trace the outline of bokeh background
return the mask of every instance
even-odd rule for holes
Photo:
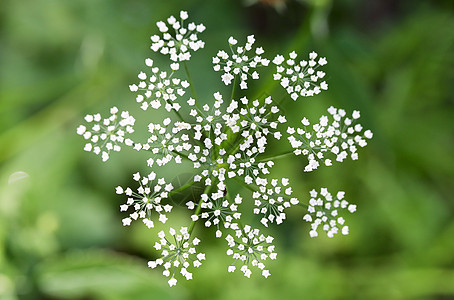
[[[0,299],[330,299],[413,299],[454,300],[454,1],[332,0],[188,1],[116,0],[1,0],[0,5]],[[309,189],[327,187],[332,191],[345,190],[350,202],[358,204],[358,211],[349,218],[351,235],[345,237],[309,239],[307,224],[300,219],[304,212],[296,209],[289,212],[287,223],[269,230],[276,238],[279,259],[269,265],[272,276],[266,280],[257,275],[250,279],[226,272],[230,260],[225,258],[226,243],[212,238],[214,232],[197,229],[197,233],[203,240],[208,259],[190,282],[181,281],[171,290],[160,271],[147,269],[146,262],[157,255],[152,249],[155,233],[141,226],[122,227],[118,206],[124,200],[113,192],[116,185],[127,186],[136,170],[146,171],[144,157],[127,150],[115,155],[104,165],[97,156],[82,152],[84,141],[74,133],[86,113],[107,112],[107,108],[115,105],[134,114],[143,125],[160,117],[141,112],[127,86],[134,83],[146,57],[151,56],[149,36],[157,32],[155,22],[188,10],[191,20],[204,23],[206,48],[194,54],[190,64],[198,94],[208,102],[214,91],[227,91],[221,84],[219,74],[212,71],[210,57],[225,48],[228,37],[234,34],[240,41],[254,33],[258,44],[264,46],[269,57],[294,50],[304,55],[313,50],[328,58],[326,70],[330,87],[324,94],[295,102],[288,100],[282,106],[291,121],[306,115],[314,120],[331,105],[361,112],[363,126],[376,133],[369,146],[360,150],[360,161],[350,161],[307,174],[303,172],[305,161],[289,158],[280,160],[274,170],[276,175],[290,177],[301,199],[307,199]],[[271,79],[251,85],[249,97],[264,92],[283,96],[283,92]],[[165,173],[171,180],[182,181],[189,174],[183,169],[167,169]],[[170,222],[176,226],[187,221],[188,212],[176,209]],[[276,153],[288,148],[287,144],[273,143]],[[173,201],[183,201],[186,195]]]

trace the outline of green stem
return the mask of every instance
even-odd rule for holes
[[[191,76],[186,62],[183,62],[183,63],[187,77],[188,80],[190,85],[192,96],[194,99],[198,99],[197,98],[194,86],[193,87],[193,82]]]
[[[298,205],[304,207],[306,210],[308,207],[308,205],[300,202],[299,201]]]
[[[194,213],[197,217],[200,213],[201,209],[201,205],[203,201],[203,198],[201,197],[196,209],[195,213]],[[197,221],[192,221],[189,227],[189,228],[188,232],[190,236],[191,235],[194,228],[195,224]],[[213,184],[216,182],[212,181],[212,185],[206,186],[204,191],[203,194],[208,194],[211,189]]]
[[[179,119],[180,121],[186,123],[184,119],[180,113],[174,109],[172,107],[172,110],[176,115]],[[169,103],[169,100],[166,100],[166,103],[171,105],[171,103]]]
[[[276,159],[288,156],[288,155],[293,154],[294,150],[289,150],[285,152],[274,156],[269,157],[259,160],[259,162],[263,162]]]
[[[179,155],[189,161],[192,162],[191,158],[190,160],[189,157],[185,154],[181,153],[175,150],[172,151],[172,152],[178,155]]]
[[[256,192],[257,190],[253,188],[249,185],[244,182],[238,178],[236,177],[234,177],[234,181],[235,180],[241,185],[253,192]]]
[[[230,149],[227,155],[225,156],[228,157],[230,155],[234,155],[238,152],[242,139],[241,140],[241,135],[237,135],[237,137],[236,139],[230,148]]]
[[[171,191],[168,195],[169,197],[174,195],[184,190],[185,190],[195,184],[195,183],[196,182],[192,181],[188,183],[175,190]]]
[[[237,77],[239,76],[235,76],[233,84],[231,96],[231,100],[235,99],[234,98],[234,95],[237,81]]]

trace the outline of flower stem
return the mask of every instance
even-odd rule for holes
[[[280,154],[276,155],[261,159],[261,160],[258,161],[263,162],[276,159],[288,156],[288,155],[293,154],[294,150],[289,150]]]
[[[168,195],[169,197],[174,195],[184,190],[185,190],[195,184],[195,182],[193,181],[190,182],[182,186],[175,190],[171,191]]]
[[[187,155],[182,153],[175,150],[172,151],[172,152],[178,155],[179,155],[185,159],[192,162],[191,158],[190,160],[189,157]]]
[[[238,151],[240,147],[241,141],[242,141],[241,138],[237,138],[242,136],[238,135],[235,141],[231,145],[230,149],[227,156],[231,155],[235,155]]]
[[[234,177],[234,181],[235,180],[241,185],[253,192],[256,192],[257,190],[253,188],[249,185],[239,179],[240,178]]]
[[[201,197],[196,209],[195,213],[194,213],[197,217],[200,213],[201,209],[201,205],[203,201],[203,198]],[[195,225],[196,221],[192,221],[189,227],[188,234],[191,235]],[[203,194],[208,194],[212,187],[212,185],[208,185],[210,186],[206,186],[204,191]],[[211,183],[214,184],[214,182]]]
[[[237,81],[237,76],[235,76],[232,88],[231,99],[232,100],[234,99],[234,95]]]
[[[179,112],[174,109],[172,109],[177,116],[180,120],[181,122],[185,122],[184,118],[183,118]]]
[[[194,86],[193,87],[193,82],[190,74],[189,69],[186,62],[183,62],[183,63],[187,77],[188,80],[190,85],[192,96],[194,99],[198,99],[197,98]]]
[[[300,202],[299,201],[298,205],[305,208],[306,210],[308,207],[308,205]]]

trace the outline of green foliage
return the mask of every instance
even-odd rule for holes
[[[42,292],[55,298],[68,299],[80,298],[85,296],[89,296],[98,299],[149,299],[149,294],[158,299],[186,299],[182,290],[172,291],[168,289],[167,282],[158,274],[150,272],[143,267],[144,261],[120,254],[104,250],[85,250],[83,251],[74,251],[60,257],[53,257],[42,263],[37,271],[38,285]]]
[[[0,9],[0,299],[362,299],[451,299],[454,295],[454,202],[454,117],[454,15],[449,1],[420,4],[409,1],[399,2],[400,11],[389,11],[393,17],[371,18],[375,29],[358,17],[364,8],[359,1],[306,1],[306,6],[291,2],[292,11],[278,13],[259,4],[247,8],[235,1],[108,1],[4,0]],[[263,27],[256,39],[266,47],[284,51],[295,48],[301,52],[314,50],[328,58],[327,72],[330,91],[311,100],[287,101],[281,105],[290,120],[307,116],[315,118],[330,105],[361,110],[364,126],[372,129],[375,135],[366,151],[362,151],[359,162],[347,162],[340,168],[324,168],[308,174],[302,172],[305,163],[292,159],[281,160],[272,171],[299,181],[294,190],[303,198],[312,187],[345,188],[349,201],[359,206],[350,223],[351,236],[344,238],[310,240],[306,226],[297,211],[288,216],[290,223],[274,229],[273,235],[286,235],[278,246],[279,260],[270,266],[272,277],[246,280],[238,274],[226,274],[229,263],[206,234],[206,254],[217,258],[208,260],[190,282],[170,289],[159,271],[146,269],[146,261],[154,256],[149,230],[122,228],[118,209],[119,201],[112,188],[128,181],[131,173],[141,168],[144,159],[122,152],[106,164],[90,156],[83,155],[82,142],[75,134],[75,128],[84,114],[114,105],[140,114],[128,89],[149,50],[147,39],[156,29],[153,23],[186,8],[193,19],[204,23],[208,27],[202,38],[208,43],[204,55],[195,54],[189,67],[199,69],[194,79],[198,94],[203,97],[215,92],[207,88],[219,81],[218,74],[212,72],[209,58],[222,48],[230,35],[245,36]],[[259,95],[264,88],[272,95],[280,88],[271,81],[253,91]],[[284,20],[285,26],[268,20]],[[329,32],[319,27],[329,23]],[[178,215],[189,217],[183,210]]]

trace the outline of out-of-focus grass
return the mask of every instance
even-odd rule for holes
[[[5,0],[0,10],[0,299],[277,299],[454,299],[454,229],[452,196],[454,192],[454,84],[454,15],[449,1],[420,4],[402,0],[396,7],[379,6],[373,15],[365,3],[357,1],[307,1],[306,7],[293,1],[281,15],[259,4],[246,9],[239,1],[65,1],[45,0],[25,1]],[[375,135],[369,146],[360,152],[360,160],[317,170],[309,174],[303,173],[304,161],[283,158],[273,169],[274,176],[290,177],[301,200],[311,188],[327,187],[331,190],[345,190],[351,202],[357,203],[360,210],[350,218],[351,233],[348,237],[310,239],[298,209],[289,212],[287,223],[268,231],[276,237],[279,260],[270,264],[272,276],[266,280],[257,276],[248,280],[237,274],[226,274],[225,243],[212,239],[212,232],[199,232],[204,241],[208,259],[190,282],[169,289],[163,276],[146,268],[146,260],[157,255],[151,248],[156,234],[139,226],[123,229],[113,186],[128,184],[132,173],[143,168],[144,158],[134,152],[121,152],[106,164],[82,151],[83,143],[75,134],[75,129],[85,113],[104,111],[113,104],[132,112],[145,123],[159,116],[141,112],[127,88],[143,65],[143,60],[150,55],[148,37],[156,31],[154,23],[182,9],[189,9],[191,20],[204,22],[208,30],[203,34],[207,49],[195,54],[191,63],[198,95],[206,99],[221,86],[218,75],[211,71],[210,59],[232,34],[241,37],[254,33],[269,55],[294,49],[303,54],[314,49],[328,58],[327,72],[330,90],[320,96],[281,104],[291,124],[306,115],[314,120],[331,105],[351,110],[361,109],[362,125],[373,130]],[[263,89],[277,98],[283,97],[282,90],[263,74],[265,85],[256,86],[251,95],[260,94]],[[184,224],[188,217],[184,210],[176,210],[171,221],[176,226]],[[26,172],[27,176],[8,185],[8,179],[16,172]],[[282,141],[271,145],[278,151],[288,148]],[[169,169],[165,174],[168,178],[182,170]],[[328,20],[329,32],[321,29]]]

